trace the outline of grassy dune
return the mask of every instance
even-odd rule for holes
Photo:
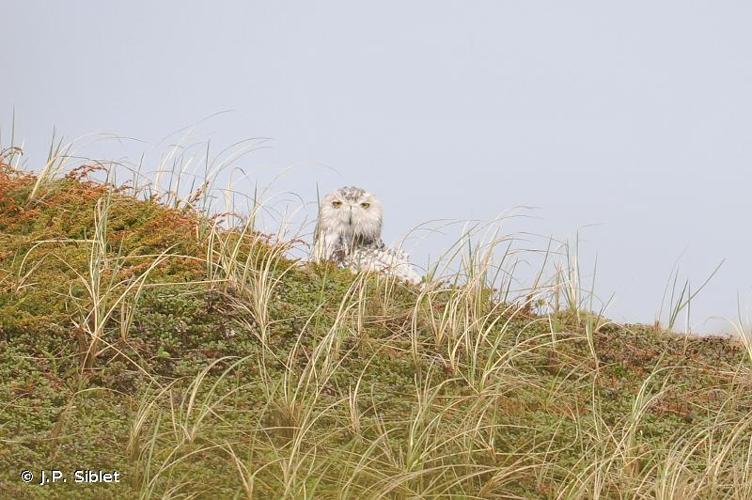
[[[186,204],[170,208],[155,198],[142,200],[126,190],[87,181],[85,168],[64,177],[21,173],[5,163],[0,168],[0,495],[4,498],[384,498],[443,497],[468,498],[752,498],[752,361],[744,344],[722,339],[677,337],[654,326],[614,324],[583,305],[572,269],[562,269],[555,280],[515,299],[499,293],[488,278],[494,266],[489,253],[471,252],[457,275],[418,288],[378,276],[354,275],[330,266],[298,263],[286,257],[291,244],[254,231],[251,218],[230,230]],[[118,470],[123,477],[118,484],[74,484],[72,470]],[[69,481],[48,485],[24,484],[21,470],[60,469]]]

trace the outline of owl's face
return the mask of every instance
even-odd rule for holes
[[[336,234],[342,242],[349,246],[353,244],[369,244],[379,239],[381,233],[383,210],[381,203],[370,193],[360,188],[354,187],[344,187],[325,196],[322,201],[319,214],[319,232],[330,235]]]

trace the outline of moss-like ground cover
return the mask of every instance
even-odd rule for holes
[[[749,498],[752,493],[751,362],[742,344],[722,339],[678,337],[644,325],[616,325],[585,311],[538,312],[525,305],[496,303],[478,279],[443,287],[413,287],[374,276],[355,276],[332,267],[295,263],[284,256],[285,246],[248,229],[222,230],[203,214],[139,200],[119,190],[72,176],[47,182],[32,196],[37,177],[0,166],[0,498],[278,498],[467,497]],[[117,484],[74,484],[72,470],[119,470],[123,479]],[[23,470],[60,469],[68,482],[41,486],[21,481]]]

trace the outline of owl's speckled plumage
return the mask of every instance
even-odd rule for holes
[[[325,196],[320,205],[317,225],[315,230],[312,257],[314,261],[330,260],[355,272],[364,271],[378,272],[392,275],[412,283],[419,283],[421,278],[413,269],[406,254],[402,250],[386,247],[381,238],[383,215],[383,206],[377,198],[362,188],[347,186]]]

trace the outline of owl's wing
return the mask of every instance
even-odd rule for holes
[[[346,264],[347,267],[356,272],[362,271],[371,272],[376,272],[391,275],[408,282],[415,284],[421,283],[422,278],[413,268],[406,253],[398,249],[382,246],[360,247],[356,247],[348,257]]]

